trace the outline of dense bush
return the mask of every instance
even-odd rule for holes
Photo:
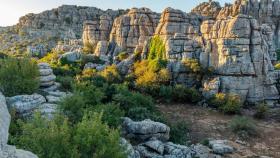
[[[234,94],[230,94],[218,93],[208,101],[209,105],[217,108],[221,111],[225,113],[231,114],[238,113],[242,107],[240,98],[239,96]]]
[[[158,111],[154,110],[149,110],[148,108],[144,107],[133,107],[128,110],[127,117],[128,117],[135,121],[141,121],[146,119],[150,119],[154,121],[163,122],[166,120],[163,117]]]
[[[67,97],[59,103],[59,107],[64,114],[69,118],[71,122],[77,122],[81,120],[87,110],[101,103],[101,102],[104,97],[104,93],[99,89],[94,86],[87,83],[82,83],[75,85],[74,95],[70,96]]]
[[[39,87],[39,72],[37,64],[33,61],[29,59],[25,59],[21,58],[22,59],[10,58],[6,58],[4,59],[0,59],[0,90],[3,91],[4,95],[8,96],[12,96],[22,94],[31,94],[35,92]]]
[[[77,126],[76,132],[73,138],[74,140],[74,144],[76,144],[78,149],[80,150],[80,153],[81,157],[92,158],[90,157],[103,158],[108,158],[112,157],[117,158],[125,158],[126,156],[122,148],[119,143],[120,139],[120,135],[118,131],[119,130],[113,130],[109,128],[106,124],[102,123],[102,115],[95,113],[93,114],[90,112],[84,116],[83,119]]]
[[[107,104],[102,104],[98,105],[93,108],[92,107],[92,111],[103,114],[102,117],[102,121],[107,124],[111,127],[118,127],[121,123],[121,117],[125,116],[124,115],[124,113],[119,107],[119,105],[111,103]]]
[[[123,86],[119,87],[118,87],[117,93],[113,96],[113,101],[119,104],[120,104],[120,108],[124,110],[126,112],[128,112],[130,108],[139,107],[144,107],[148,109],[149,110],[155,110],[155,105],[154,107],[153,99],[149,96],[142,95],[141,93],[136,92],[132,92],[127,89],[127,87]]]
[[[121,81],[121,77],[118,70],[116,65],[110,65],[112,66],[107,66],[104,70],[100,72],[100,75],[106,79],[108,81],[106,82],[113,83],[117,83]]]
[[[188,88],[182,85],[176,85],[173,89],[172,93],[172,97],[173,101],[178,102],[190,102],[195,103],[201,100],[202,97],[201,94],[198,92],[199,91],[193,88]]]
[[[170,78],[171,78],[170,75],[169,71],[165,68],[166,66],[166,62],[161,60],[156,60],[158,59],[151,61],[145,60],[138,62],[134,64],[134,74],[136,78],[136,87],[143,90],[149,91],[152,89],[158,88],[161,86],[159,85],[169,84]]]
[[[229,125],[232,131],[240,137],[244,139],[248,138],[250,136],[255,136],[257,135],[257,131],[255,123],[252,119],[244,116],[237,116],[232,119]]]
[[[42,117],[37,113],[34,118],[26,123],[21,122],[22,134],[18,139],[18,145],[19,147],[33,152],[40,157],[45,158],[71,158],[69,157],[78,158],[89,158],[93,157],[104,158],[111,157],[122,158],[126,157],[119,143],[120,136],[118,131],[111,129],[105,124],[101,122],[102,115],[97,113],[89,113],[83,117],[82,121],[77,124],[78,125],[71,126],[67,119],[62,116],[57,116],[52,120],[48,120]]]
[[[18,141],[17,145],[21,148],[28,150],[33,152],[40,157],[45,158],[57,158],[76,157],[80,157],[76,147],[71,142],[72,134],[72,130],[68,123],[67,119],[60,116],[55,117],[55,120],[49,121],[43,118],[37,113],[33,119],[26,123],[19,121],[22,129],[22,134],[18,137]]]
[[[266,104],[265,103],[261,103],[263,104],[259,104],[257,107],[256,112],[254,115],[255,118],[262,119],[266,117],[268,110],[268,108]]]
[[[184,145],[187,145],[187,141],[190,139],[189,136],[190,129],[189,124],[183,121],[179,121],[175,123],[172,123],[171,126],[170,137],[170,141],[172,141],[172,142]]]
[[[61,85],[62,90],[67,91],[72,90],[72,86],[74,83],[74,78],[70,76],[58,76],[56,77],[57,83],[58,81]]]

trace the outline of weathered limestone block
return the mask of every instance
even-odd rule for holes
[[[40,63],[38,64],[40,75],[40,86],[43,88],[47,88],[54,87],[55,85],[56,76],[53,73],[53,71],[48,63]]]
[[[138,151],[133,148],[133,147],[126,139],[122,138],[121,137],[120,144],[120,145],[124,147],[125,149],[126,154],[127,152],[127,158],[140,158],[140,155]]]
[[[133,138],[139,140],[144,140],[142,141],[152,138],[156,138],[160,140],[167,140],[169,139],[169,135],[170,129],[167,125],[157,122],[152,121],[148,119],[140,122],[135,122],[133,121],[129,118],[124,118],[124,120],[122,126],[123,134],[128,138]]]
[[[6,98],[8,106],[11,108],[13,108],[18,112],[21,114],[28,114],[37,108],[37,107],[46,102],[46,99],[42,96],[38,94],[33,94],[31,95],[20,95]]]

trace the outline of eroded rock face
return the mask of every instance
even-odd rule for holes
[[[85,45],[90,44],[93,48],[94,49],[95,49],[99,41],[107,41],[109,40],[109,36],[112,28],[113,23],[113,19],[111,16],[107,15],[102,15],[98,20],[92,21],[88,21],[84,22],[83,37],[84,46]]]
[[[146,41],[153,35],[157,26],[159,18],[158,14],[153,12],[149,9],[145,8],[132,8],[134,9],[130,9],[128,13],[119,17],[117,17],[114,21],[113,27],[110,36],[110,42],[115,43],[115,45],[113,49],[113,56],[116,56],[119,52],[124,51],[128,53],[133,53],[134,51],[141,52],[143,50],[145,42]]]
[[[248,16],[243,15],[239,15],[234,17],[229,17],[225,19],[214,21],[211,20],[202,22],[201,30],[205,45],[205,51],[201,55],[201,63],[208,67],[213,67],[218,76],[221,83],[220,86],[221,91],[227,93],[233,93],[238,94],[243,97],[243,101],[253,102],[252,103],[263,100],[277,100],[279,97],[279,93],[275,85],[277,77],[277,72],[275,72],[271,60],[268,45],[261,31],[261,28],[256,20]]]

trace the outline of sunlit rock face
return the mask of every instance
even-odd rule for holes
[[[265,37],[262,33],[262,29],[256,20],[251,17],[244,15],[239,15],[234,17],[229,17],[225,19],[204,21],[201,26],[201,30],[204,41],[206,43],[205,50],[201,55],[201,63],[206,67],[213,67],[220,83],[219,88],[221,92],[239,94],[242,98],[243,101],[254,102],[265,100],[273,100],[277,101],[279,97],[279,93],[275,85],[277,81],[278,73],[275,71],[271,61],[268,45]]]
[[[113,50],[113,54],[116,54],[121,51],[125,51],[129,53],[133,53],[134,51],[141,52],[142,52],[145,46],[146,41],[148,41],[154,34],[156,28],[158,24],[159,18],[160,15],[154,12],[147,8],[132,8],[134,9],[130,9],[128,13],[124,15],[117,17],[114,21],[113,27],[110,34],[110,41],[114,46]]]

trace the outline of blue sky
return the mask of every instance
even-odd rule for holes
[[[67,4],[85,6],[92,6],[97,7],[103,9],[116,9],[121,8],[123,9],[135,7],[147,7],[157,12],[161,12],[164,8],[168,7],[172,7],[178,9],[188,12],[195,6],[200,3],[209,0],[0,0],[0,26],[7,26],[11,25],[16,24],[20,16],[22,16],[28,13],[39,13],[45,10],[55,8],[63,4]],[[223,4],[226,2],[230,2],[233,0],[216,0]]]

